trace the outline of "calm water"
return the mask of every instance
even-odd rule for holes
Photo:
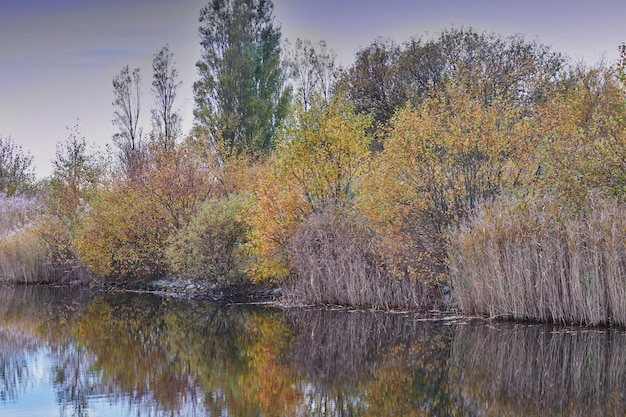
[[[132,294],[106,294],[67,288],[0,288],[0,416],[484,416],[575,416],[624,415],[626,408],[626,333],[616,331],[464,322],[436,323],[420,321],[410,315],[399,315],[295,309],[284,311],[261,307],[219,305]]]

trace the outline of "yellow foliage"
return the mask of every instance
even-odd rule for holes
[[[429,271],[440,271],[444,255],[442,245],[447,227],[457,219],[463,217],[483,199],[489,199],[506,190],[512,190],[528,182],[535,166],[534,153],[535,143],[528,124],[517,109],[496,101],[486,106],[481,99],[472,97],[464,88],[451,84],[442,92],[433,95],[418,108],[406,107],[398,112],[391,123],[382,153],[373,161],[372,173],[365,181],[359,208],[370,220],[383,240],[382,245],[391,265],[395,267],[397,274],[417,277]]]
[[[177,148],[163,152],[155,153],[142,173],[129,181],[119,179],[101,190],[94,199],[76,240],[76,245],[83,260],[93,272],[109,279],[139,279],[159,276],[166,271],[164,254],[168,239],[174,232],[186,226],[203,201],[212,196],[224,195],[221,166],[215,157],[201,152],[190,143],[184,143]]]
[[[540,108],[538,116],[539,134],[543,141],[541,157],[540,186],[546,191],[563,195],[572,201],[582,201],[589,192],[595,189],[600,189],[622,198],[626,193],[626,116],[623,90],[611,69],[600,67],[590,69],[577,67],[574,74],[575,84],[563,93],[553,96],[545,105]]]
[[[370,139],[366,133],[369,123],[369,119],[354,114],[353,108],[340,96],[326,106],[321,105],[306,112],[301,111],[296,120],[282,132],[275,155],[269,158],[259,175],[259,179],[255,186],[256,210],[252,217],[253,228],[251,250],[258,260],[251,273],[256,280],[280,280],[290,273],[285,246],[297,225],[302,223],[310,213],[320,212],[329,204],[344,206],[350,203],[356,194],[356,190],[365,171]]]

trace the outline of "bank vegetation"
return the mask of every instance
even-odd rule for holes
[[[198,62],[200,78],[194,86],[196,105],[194,130],[185,136],[179,130],[180,117],[166,99],[179,86],[172,53],[165,48],[155,55],[153,70],[153,131],[144,137],[132,123],[134,92],[139,90],[141,76],[125,67],[113,81],[116,135],[107,154],[92,153],[77,126],[59,143],[52,176],[36,185],[28,175],[3,183],[0,226],[0,278],[11,282],[67,282],[122,285],[166,279],[214,285],[253,284],[282,287],[285,300],[296,303],[334,304],[387,309],[453,308],[471,314],[568,323],[626,325],[626,209],[626,143],[623,63],[579,65],[538,42],[478,32],[470,28],[447,29],[432,37],[415,37],[400,45],[380,38],[358,52],[352,65],[338,72],[328,45],[299,40],[291,50],[280,43],[280,29],[273,25],[271,2],[232,0],[246,6],[224,14],[208,6],[201,12],[203,58]],[[266,55],[231,56],[237,45],[223,44],[215,24],[216,15]],[[0,145],[13,149],[13,159],[28,157],[7,137]],[[256,13],[241,14],[251,6]]]

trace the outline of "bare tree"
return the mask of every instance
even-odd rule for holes
[[[316,64],[316,70],[318,81],[320,94],[324,102],[327,103],[330,101],[335,85],[337,75],[336,72],[337,68],[335,62],[337,55],[333,50],[328,48],[326,42],[322,40],[318,43],[316,51],[317,55]]]
[[[174,102],[177,90],[181,83],[178,79],[178,72],[174,65],[174,54],[170,52],[169,45],[166,45],[154,54],[152,63],[153,71],[152,92],[155,102],[156,107],[152,109],[152,118],[153,130],[151,136],[153,141],[163,150],[173,149],[176,139],[181,135],[181,116],[174,108]]]
[[[113,82],[114,99],[113,104],[115,108],[113,122],[114,125],[118,127],[119,132],[113,135],[113,140],[120,152],[119,156],[122,168],[127,176],[132,177],[136,175],[140,170],[142,166],[144,157],[144,152],[142,140],[142,129],[138,127],[140,108],[141,77],[139,68],[134,69],[131,75],[128,64],[114,77]]]
[[[32,191],[35,177],[33,170],[33,158],[28,152],[24,153],[21,146],[17,146],[11,137],[4,137],[0,136],[0,194],[4,194],[10,197],[16,194],[23,194]]]
[[[336,64],[335,66],[336,53],[329,49],[325,41],[320,41],[317,45],[313,45],[310,40],[302,40],[298,38],[295,43],[295,46],[289,59],[290,74],[294,89],[298,95],[302,105],[305,111],[309,109],[312,99],[317,95],[325,104],[329,102],[334,88],[336,75]]]

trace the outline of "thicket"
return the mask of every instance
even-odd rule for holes
[[[623,90],[612,70],[600,67],[591,69],[575,68],[570,86],[541,106],[536,120],[539,142],[536,160],[536,180],[521,193],[500,196],[496,202],[482,204],[478,210],[451,233],[449,256],[450,272],[462,311],[472,313],[565,323],[626,325],[626,306],[623,302],[626,291],[626,234],[625,177],[626,133]]]
[[[200,112],[193,136],[143,142],[133,153],[133,169],[110,162],[126,154],[100,158],[88,153],[84,139],[75,131],[60,146],[41,209],[30,226],[0,237],[6,269],[17,268],[26,253],[35,254],[54,276],[70,280],[125,282],[164,278],[226,283],[247,281],[282,286],[287,300],[303,303],[359,305],[380,308],[431,308],[442,303],[444,287],[453,285],[457,305],[466,312],[531,319],[587,323],[623,323],[621,302],[624,261],[623,215],[626,180],[626,146],[622,66],[568,67],[566,59],[543,45],[518,37],[504,38],[467,29],[450,29],[432,38],[414,38],[400,46],[380,39],[358,53],[354,65],[337,75],[331,88],[325,71],[323,83],[307,84],[307,69],[333,69],[332,54],[301,42],[289,65],[296,93],[286,118],[282,106],[290,93],[282,67],[272,60],[263,78],[277,91],[258,91],[249,83],[244,90],[250,104],[271,96],[267,114],[244,121],[250,109],[229,106],[234,91],[219,90],[220,101],[209,101],[217,79],[226,76],[214,62],[218,48],[234,49],[205,19],[219,10],[206,9],[203,32],[206,57],[199,63],[206,78],[195,85]],[[274,39],[281,34],[270,22],[271,8],[254,1],[236,0],[248,15],[236,17],[237,30],[247,30],[256,9],[267,34],[273,60],[280,51]],[[238,77],[247,77],[241,62],[228,61],[228,68],[238,68]],[[247,42],[257,39],[256,34],[246,33]]]

